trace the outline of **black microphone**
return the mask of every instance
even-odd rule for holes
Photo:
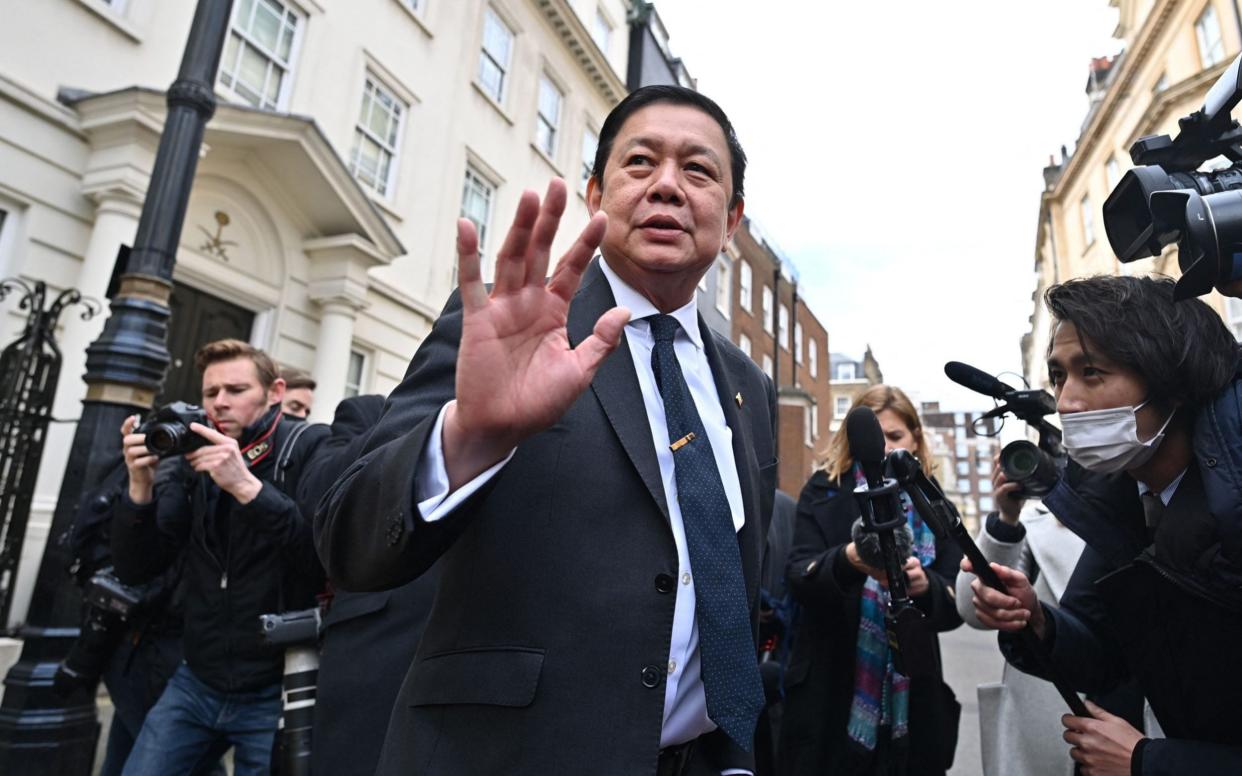
[[[846,435],[851,456],[861,467],[870,489],[878,489],[884,485],[883,468],[885,453],[884,449],[885,445],[883,431],[873,411],[864,405],[851,410],[846,419]]]
[[[961,362],[951,361],[945,364],[944,371],[947,377],[959,384],[979,393],[999,399],[1003,399],[1007,394],[1015,390],[993,376],[977,368]]]

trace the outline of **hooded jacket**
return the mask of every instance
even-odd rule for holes
[[[116,576],[128,584],[140,584],[158,575],[184,550],[184,641],[186,662],[196,677],[219,692],[248,692],[279,682],[283,671],[283,649],[261,644],[258,615],[311,607],[323,585],[323,573],[314,551],[311,520],[302,514],[293,497],[305,461],[328,432],[326,425],[302,428],[292,450],[284,450],[302,422],[281,416],[277,404],[243,432],[238,444],[244,449],[276,424],[270,451],[250,467],[263,484],[258,496],[244,506],[220,489],[207,474],[196,474],[182,458],[179,475],[158,481],[152,502],[136,506],[124,491],[113,516],[112,547]]]
[[[1135,678],[1169,738],[1143,741],[1133,757],[1134,773],[1146,776],[1192,773],[1202,776],[1242,773],[1242,729],[1237,722],[1237,698],[1242,696],[1242,676],[1236,669],[1236,645],[1242,642],[1242,368],[1215,400],[1198,409],[1192,440],[1194,457],[1152,537],[1148,533],[1135,481],[1126,474],[1099,475],[1071,463],[1059,484],[1043,499],[1046,506],[1087,544],[1057,610],[1044,606],[1053,661],[1079,691],[1104,692],[1131,677]],[[1015,637],[1002,634],[999,641],[1008,661],[1025,672],[1040,674]]]

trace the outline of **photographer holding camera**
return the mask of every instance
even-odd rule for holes
[[[140,429],[134,416],[121,427],[129,484],[116,505],[111,532],[116,576],[128,584],[140,584],[156,576],[184,551],[184,663],[179,667],[145,721],[124,771],[126,775],[184,773],[233,746],[236,774],[268,773],[281,704],[282,651],[259,642],[258,615],[312,606],[324,579],[312,546],[311,525],[293,499],[303,464],[328,430],[281,416],[284,385],[268,355],[239,340],[222,340],[202,346],[194,358],[203,375],[203,410],[178,403],[162,409]],[[177,476],[155,478],[156,463],[176,456]]]
[[[1001,648],[1010,664],[1039,676],[1034,660],[1012,634],[1028,623],[1049,649],[1054,666],[1079,692],[1104,693],[1131,679],[1136,681],[1169,739],[1148,739],[1128,722],[1091,705],[1094,718],[1062,717],[1070,753],[1087,774],[1162,776],[1195,772],[1201,776],[1242,773],[1242,737],[1234,710],[1242,691],[1242,679],[1232,664],[1242,632],[1242,506],[1237,486],[1242,474],[1242,372],[1237,344],[1215,312],[1199,300],[1175,303],[1172,279],[1103,276],[1069,281],[1049,288],[1044,298],[1055,321],[1048,362],[1070,462],[1060,483],[1043,499],[1046,506],[1087,544],[1056,608],[1041,604],[1025,573],[992,563],[1010,591],[1009,596],[973,582],[975,612],[981,624],[1001,631]]]

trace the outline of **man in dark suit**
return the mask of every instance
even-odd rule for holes
[[[567,196],[563,181],[554,180],[543,203],[526,191],[497,260],[493,289],[482,285],[474,226],[462,219],[458,226],[460,297],[450,301],[393,395],[360,460],[343,474],[321,504],[317,527],[320,552],[333,579],[350,590],[399,586],[439,561],[439,590],[419,650],[397,700],[380,764],[380,773],[744,774],[753,772],[752,739],[763,697],[754,653],[759,564],[773,499],[775,397],[769,379],[731,343],[706,329],[695,307],[695,289],[740,222],[745,159],[728,119],[713,101],[681,87],[645,87],[615,107],[603,126],[587,197],[593,218],[545,283],[549,252]]]

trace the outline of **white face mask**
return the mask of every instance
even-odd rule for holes
[[[1144,443],[1138,439],[1136,412],[1149,402],[1145,401],[1136,406],[1062,414],[1063,444],[1071,458],[1086,469],[1100,473],[1113,473],[1141,466],[1150,459],[1164,438],[1164,432],[1175,413],[1171,414],[1156,434]]]

